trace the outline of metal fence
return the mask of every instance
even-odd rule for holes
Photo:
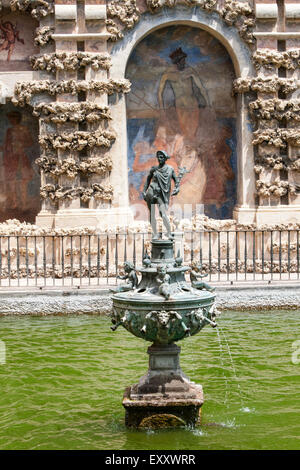
[[[0,236],[0,287],[79,287],[113,285],[120,282],[117,277],[123,273],[123,262],[129,259],[137,268],[141,266],[146,250],[150,253],[151,233],[100,233],[89,235],[38,236]],[[299,230],[242,231],[226,230],[222,231],[194,231],[175,234],[175,252],[180,252],[184,259],[184,264],[188,265],[193,261],[202,265],[203,272],[207,274],[207,280],[213,283],[232,283],[244,281],[263,281],[267,282],[299,280],[300,271],[299,240]]]

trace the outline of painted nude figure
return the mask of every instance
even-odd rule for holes
[[[158,205],[159,213],[163,220],[167,233],[168,238],[172,238],[171,232],[171,228],[167,212],[169,204],[170,195],[175,196],[179,191],[179,184],[180,180],[176,175],[174,169],[170,166],[166,164],[166,160],[170,158],[165,151],[159,150],[156,155],[159,165],[151,168],[144,187],[142,195],[147,204],[150,214],[150,221],[153,233],[153,238],[158,238],[157,231],[155,213],[155,205]],[[171,184],[172,180],[174,181],[175,185],[171,195]]]
[[[30,205],[30,201],[28,198],[28,185],[34,175],[30,160],[26,152],[28,148],[33,145],[33,139],[30,131],[28,127],[22,124],[22,114],[18,111],[9,111],[6,115],[10,125],[6,131],[3,145],[0,145],[0,151],[3,150],[3,164],[5,181],[5,185],[7,197],[6,205],[11,209],[21,208],[24,210],[28,209]]]
[[[210,104],[208,94],[199,76],[193,68],[186,65],[187,54],[179,47],[169,55],[174,67],[169,69],[162,75],[159,86],[158,95],[159,105],[160,109],[166,109],[163,98],[164,90],[168,81],[174,94],[174,103],[182,135],[189,141],[194,138],[199,124],[200,112],[199,108],[206,108]]]
[[[24,40],[19,37],[19,30],[17,29],[17,25],[12,25],[14,24],[9,21],[4,21],[6,22],[0,22],[0,30],[2,33],[3,38],[4,36],[4,41],[1,45],[0,48],[0,52],[4,50],[8,50],[7,61],[10,61],[15,45],[16,40],[21,43],[24,44]]]

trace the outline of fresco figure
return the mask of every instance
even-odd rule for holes
[[[170,164],[177,174],[179,168],[186,168],[186,174],[180,186],[180,190],[173,203],[184,210],[185,204],[190,205],[192,212],[201,210],[203,206],[206,215],[219,218],[231,217],[236,198],[236,105],[231,93],[234,70],[230,57],[222,45],[206,32],[186,26],[171,26],[150,34],[138,44],[128,63],[126,75],[132,83],[132,91],[126,96],[128,117],[129,161],[129,190],[130,202],[135,205],[136,217],[143,217],[145,213],[140,205],[141,201],[140,193],[145,185],[149,168],[154,165],[154,156],[159,149],[163,148],[172,158]]]
[[[14,25],[12,22],[8,21],[2,22],[1,20],[0,25],[0,30],[2,33],[2,37],[4,38],[4,42],[0,45],[0,52],[4,50],[8,51],[7,57],[7,61],[9,62],[11,58],[13,51],[15,47],[16,40],[24,45],[24,39],[20,38],[19,34],[19,30],[17,28],[17,24]]]
[[[27,192],[27,188],[29,181],[33,178],[34,174],[30,160],[26,154],[26,148],[33,146],[33,141],[29,128],[21,124],[22,116],[20,112],[16,111],[11,111],[6,114],[7,117],[11,126],[6,131],[4,142],[2,149],[3,153],[3,164],[7,198],[6,203],[10,209],[18,208],[28,209]]]
[[[158,97],[159,105],[160,109],[166,109],[163,100],[163,92],[168,81],[174,94],[174,104],[181,132],[185,137],[187,141],[193,139],[198,128],[200,115],[199,108],[209,106],[209,97],[203,84],[199,76],[192,67],[186,67],[186,60],[187,54],[179,47],[169,55],[175,67],[167,70],[162,76],[159,84]]]

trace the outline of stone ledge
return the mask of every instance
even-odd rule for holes
[[[69,315],[74,314],[105,315],[109,314],[112,307],[108,285],[107,287],[91,288],[52,288],[45,288],[41,289],[32,287],[27,289],[7,288],[0,289],[0,316],[13,315]],[[262,311],[284,309],[298,310],[300,307],[299,282],[288,283],[288,281],[275,283],[270,285],[266,282],[247,283],[242,282],[231,285],[220,285],[216,283],[210,283],[217,286],[216,307],[224,311],[228,310],[237,311]]]

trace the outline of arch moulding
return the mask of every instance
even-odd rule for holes
[[[111,50],[112,62],[110,73],[111,78],[116,79],[125,78],[126,68],[129,57],[139,42],[154,31],[161,28],[174,25],[186,25],[205,30],[220,41],[226,49],[230,56],[234,67],[236,78],[246,78],[255,76],[254,69],[251,58],[251,52],[240,37],[236,28],[227,26],[217,13],[208,13],[200,9],[177,8],[170,10],[164,10],[154,15],[148,13],[143,14],[138,24],[130,31],[125,34],[123,39],[114,44]],[[237,205],[234,211],[234,217],[242,222],[244,212],[248,222],[253,213],[253,222],[255,217],[255,177],[253,169],[254,163],[251,122],[249,118],[247,105],[243,94],[238,94],[237,99]],[[111,150],[114,166],[111,176],[111,182],[115,189],[114,206],[129,210],[128,184],[127,133],[126,103],[124,96],[115,101],[111,107],[113,121],[118,123],[118,137]]]

